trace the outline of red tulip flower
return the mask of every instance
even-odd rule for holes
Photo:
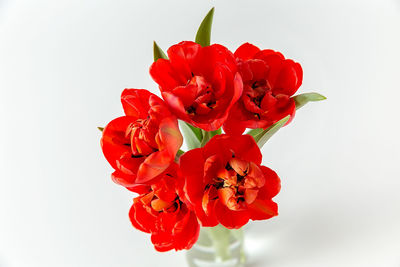
[[[238,68],[243,80],[243,93],[240,99],[232,110],[227,121],[224,126],[225,132],[239,134],[243,133],[246,128],[266,128],[290,114],[292,119],[296,110],[294,101],[291,97],[298,89],[302,82],[303,73],[300,64],[284,57],[281,53],[270,50],[261,50],[257,47],[249,43],[245,43],[236,50],[234,54],[238,62]]]
[[[261,152],[254,140],[250,135],[231,136],[227,135],[216,135],[204,147],[191,150],[182,155],[180,159],[180,165],[184,179],[184,184],[185,200],[190,207],[194,209],[203,226],[214,226],[220,223],[227,228],[240,228],[250,220],[265,220],[277,215],[277,204],[271,200],[280,191],[280,179],[274,171],[264,166],[260,166],[262,159]]]
[[[104,129],[101,141],[102,150],[106,158],[115,171],[112,176],[113,180],[117,183],[126,187],[131,187],[135,185],[148,182],[164,172],[171,164],[174,160],[177,152],[182,145],[183,139],[178,127],[177,119],[170,112],[166,105],[160,98],[146,90],[140,89],[125,89],[122,94],[121,99],[124,110],[126,116],[120,117],[111,121]]]
[[[192,211],[182,202],[177,194],[176,183],[176,170],[177,166],[174,165],[154,181],[156,182],[150,186],[141,186],[130,190],[136,191],[142,195],[135,198],[129,214],[133,226],[139,230],[147,233],[151,233],[151,240],[156,250],[161,251],[190,249],[197,240],[200,228],[195,213]]]
[[[169,106],[172,111],[178,118],[206,131],[213,131],[219,129],[226,120],[233,104],[238,100],[242,93],[242,81],[240,76],[237,71],[236,59],[228,49],[221,45],[216,44],[209,46],[203,47],[193,42],[185,41],[170,47],[167,52],[169,59],[159,59],[150,67],[150,73],[153,78],[159,85],[163,98]]]

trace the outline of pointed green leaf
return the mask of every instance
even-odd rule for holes
[[[247,134],[248,134],[254,137],[262,132],[263,130],[262,128],[258,128],[256,129],[252,129],[247,132]]]
[[[187,145],[189,150],[191,149],[198,148],[201,146],[201,140],[203,139],[199,139],[197,135],[192,129],[193,126],[190,125],[183,121],[179,121],[179,125],[181,130],[183,134]]]
[[[320,94],[312,92],[313,93],[306,93],[297,95],[292,98],[294,99],[296,106],[296,110],[300,108],[309,102],[312,101],[312,102],[317,101],[321,101],[326,99],[326,97]]]
[[[105,127],[97,127],[97,129],[101,131],[102,133],[104,129],[104,128]]]
[[[281,127],[285,125],[288,120],[289,120],[290,116],[289,115],[277,122],[272,125],[265,130],[258,134],[254,136],[253,136],[256,142],[260,148],[278,131]]]
[[[214,12],[214,8],[212,8],[208,13],[204,19],[199,27],[196,35],[195,42],[199,44],[204,47],[210,45],[211,37],[211,31],[213,18]]]
[[[161,58],[165,59],[169,59],[168,58],[161,48],[159,47],[155,41],[153,43],[153,49],[154,61],[156,61]]]

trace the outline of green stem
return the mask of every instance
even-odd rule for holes
[[[243,246],[244,238],[244,233],[242,228],[238,229],[235,229],[231,230],[231,235],[242,244],[240,245]],[[246,256],[243,247],[240,250],[240,262],[244,264],[246,261]]]
[[[208,233],[211,240],[215,249],[215,252],[217,260],[224,261],[228,260],[231,257],[229,248],[230,242],[230,230],[220,225],[217,226],[208,228]]]

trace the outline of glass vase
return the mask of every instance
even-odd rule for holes
[[[242,229],[235,229],[231,230],[219,225],[215,227],[203,227],[200,231],[199,239],[193,247],[188,251],[186,255],[188,266],[193,267],[243,267],[246,261],[246,258],[244,252],[244,237]]]

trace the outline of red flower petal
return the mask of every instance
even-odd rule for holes
[[[238,208],[238,206],[237,201],[235,197],[236,193],[233,188],[228,187],[225,187],[218,189],[218,197],[219,201],[229,209],[232,210],[237,210]]]
[[[232,109],[227,120],[226,121],[223,126],[224,132],[230,135],[241,135],[246,129],[247,128],[245,124],[243,122],[248,119],[247,118],[243,111],[245,109],[240,107],[244,104],[240,102],[242,101],[238,101]]]
[[[183,191],[185,195],[184,199],[189,208],[195,209],[198,218],[202,225],[210,227],[218,225],[213,208],[207,208],[213,205],[214,201],[204,200],[208,203],[206,203],[208,215],[203,208],[203,198],[205,186],[206,185],[203,177],[204,173],[204,168],[205,160],[203,154],[202,149],[198,148],[189,151],[183,154],[180,158],[179,164],[181,168],[182,175],[185,180]]]
[[[249,165],[249,170],[246,177],[246,181],[244,186],[247,188],[251,188],[255,187],[259,188],[265,185],[265,178],[261,168],[254,163],[255,162],[250,162]],[[246,183],[249,180],[251,180],[255,183],[246,187]]]
[[[174,244],[172,239],[170,233],[162,232],[155,232],[157,233],[153,233],[151,237],[151,241],[154,245],[154,247],[156,250],[160,252],[165,252],[174,249]]]
[[[184,41],[176,45],[171,46],[167,51],[170,62],[175,72],[174,73],[176,76],[178,81],[182,84],[186,83],[188,79],[190,79],[192,75],[192,69],[197,56],[201,47],[200,45],[194,42],[188,41]]]
[[[117,184],[121,185],[125,187],[129,187],[133,189],[131,190],[135,192],[134,190],[136,183],[135,184],[136,179],[136,175],[129,175],[122,172],[118,170],[114,171],[111,176],[113,181]]]
[[[278,208],[276,203],[269,199],[262,200],[260,199],[256,199],[252,204],[248,205],[249,212],[250,214],[250,218],[253,220],[265,220],[278,215]]]
[[[134,203],[131,208],[129,212],[129,215],[132,225],[137,229],[144,232],[149,233],[153,230],[154,230],[155,224],[156,216],[152,214],[147,210],[144,207],[140,200],[141,198],[139,197],[134,199]]]
[[[135,185],[129,187],[127,186],[126,188],[131,191],[141,195],[142,194],[146,194],[150,192],[151,188],[147,185],[139,185],[135,184]]]
[[[277,77],[275,82],[273,91],[275,95],[284,94],[290,96],[296,92],[300,86],[302,82],[302,77],[303,75],[301,65],[290,60],[283,61],[281,69]]]
[[[183,142],[183,138],[179,130],[178,124],[176,119],[168,118],[168,117],[161,121],[159,128],[158,135],[160,143],[159,146],[159,151],[155,152],[148,156],[140,166],[137,175],[137,183],[145,183],[152,179],[166,170],[170,165],[173,161],[177,152],[181,146]]]
[[[253,137],[249,135],[244,135],[240,137],[228,138],[226,139],[230,140],[226,144],[235,152],[235,156],[241,159],[245,159],[246,161],[253,162],[258,165],[261,164],[262,159],[262,155],[260,150],[256,142],[255,142]]]
[[[260,190],[259,194],[259,198],[264,199],[270,199],[277,195],[279,192],[281,188],[281,184],[280,179],[276,173],[276,172],[269,168],[261,165],[261,169],[264,175],[265,179],[265,184]]]
[[[213,211],[211,211],[213,207],[214,202],[213,201],[217,196],[218,192],[214,186],[210,186],[209,188],[205,190],[202,200],[202,208],[206,215],[208,215]]]
[[[267,76],[269,71],[269,67],[267,65],[265,61],[258,59],[251,59],[247,61],[247,65],[248,63],[252,74],[252,79],[253,81],[257,81],[265,79]]]
[[[202,199],[205,185],[203,183],[204,164],[205,160],[203,156],[202,149],[198,148],[199,149],[194,149],[187,152],[182,155],[179,160],[179,164],[181,167],[182,175],[184,176],[186,181],[184,186],[184,190],[187,198],[191,203],[196,202],[196,200],[200,201]]]
[[[248,221],[250,218],[249,212],[247,210],[241,211],[233,211],[229,209],[219,201],[216,201],[215,207],[215,211],[217,219],[222,225],[229,229],[238,229],[245,225]]]
[[[257,47],[249,43],[244,43],[236,50],[234,54],[236,58],[239,58],[243,60],[247,60],[253,58],[256,53],[260,51],[261,50]]]
[[[194,212],[189,211],[182,220],[178,221],[174,228],[173,233],[175,241],[174,243],[175,250],[190,249],[196,242],[199,236],[200,226],[197,220],[197,218]]]
[[[121,101],[123,106],[124,111],[127,116],[131,116],[137,119],[140,118],[146,118],[148,115],[148,111],[150,107],[149,104],[149,99],[152,94],[148,91],[144,89],[125,89],[122,93],[121,97]]]
[[[256,59],[260,59],[264,61],[268,67],[269,69],[268,76],[266,77],[271,87],[273,88],[275,87],[275,83],[282,67],[282,65],[285,59],[283,55],[280,53],[272,50],[266,49],[268,50],[263,50],[258,53],[253,57]]]
[[[180,98],[170,92],[162,92],[162,95],[165,101],[169,106],[172,112],[179,118],[185,121],[190,121],[190,119],[187,113],[186,112],[185,107]]]
[[[163,59],[160,58],[150,66],[150,74],[155,82],[157,83],[163,88],[167,91],[169,91],[178,86],[181,85],[174,75],[174,69],[173,69],[169,60]]]
[[[260,190],[254,189],[246,189],[245,192],[244,196],[245,200],[246,203],[248,204],[252,204],[256,199],[258,195],[258,191]]]
[[[242,176],[245,176],[249,168],[249,164],[248,162],[235,157],[236,158],[232,158],[229,162],[230,166],[235,170],[235,172]]]
[[[101,141],[101,145],[104,155],[109,163],[114,169],[118,169],[117,162],[121,157],[125,153],[130,153],[130,140],[125,135],[127,127],[136,119],[133,117],[129,117],[123,116],[125,117],[120,117],[113,120],[104,128],[102,135]]]

